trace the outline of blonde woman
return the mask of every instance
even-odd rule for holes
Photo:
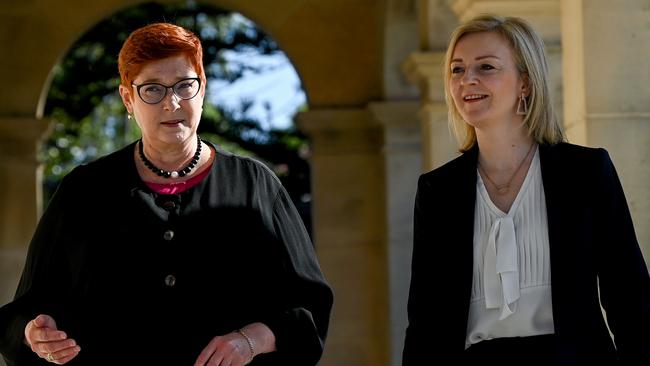
[[[562,127],[555,116],[549,92],[546,59],[543,42],[537,33],[523,19],[485,15],[460,26],[452,35],[445,62],[445,88],[451,124],[459,139],[461,156],[447,164],[420,177],[415,205],[415,231],[408,313],[409,319],[403,356],[403,366],[430,364],[432,359],[456,359],[460,364],[510,362],[532,365],[609,365],[650,364],[650,277],[636,239],[625,197],[612,162],[605,150],[582,147],[566,143]],[[606,312],[607,323],[601,310],[601,303]]]

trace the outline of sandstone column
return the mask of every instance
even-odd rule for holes
[[[41,139],[48,127],[48,122],[43,120],[27,118],[0,118],[0,203],[0,267],[0,304],[4,304],[12,299],[24,264],[28,244],[40,215],[39,209],[42,205],[41,178],[41,171],[36,155]]]
[[[418,114],[420,122],[422,150],[422,171],[428,171],[440,166],[457,156],[457,144],[448,126],[447,108],[445,103],[443,77],[444,52],[417,52],[410,55],[403,65],[404,72],[409,80],[420,88],[421,98],[421,105]]]
[[[410,280],[413,228],[413,209],[418,177],[422,171],[421,155],[420,125],[417,115],[419,105],[418,101],[372,102],[369,108],[377,122],[383,127],[383,157],[385,176],[386,215],[384,219],[387,230],[388,246],[388,265],[389,317],[386,321],[390,324],[390,347],[391,365],[400,365],[407,322],[407,303]]]
[[[324,272],[335,293],[335,301],[326,349],[321,365],[326,366],[353,365],[378,366],[389,365],[388,288],[388,264],[386,239],[384,167],[381,156],[382,135],[380,126],[375,122],[367,109],[319,109],[301,113],[298,117],[299,127],[311,138],[313,151],[312,155],[313,233],[316,249]]]
[[[563,48],[565,56],[564,81],[568,93],[565,114],[570,133],[569,137],[577,142],[596,147],[603,147],[608,150],[620,176],[635,225],[637,236],[647,261],[650,261],[650,143],[650,69],[647,62],[650,52],[647,46],[650,42],[650,3],[646,0],[629,0],[622,3],[603,0],[563,0],[562,5],[562,24]]]

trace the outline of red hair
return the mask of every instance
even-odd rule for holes
[[[187,57],[204,84],[206,79],[203,63],[203,53],[200,41],[196,35],[185,28],[167,23],[155,23],[138,29],[131,33],[121,48],[118,59],[118,66],[122,85],[130,88],[133,81],[147,63],[182,54]]]

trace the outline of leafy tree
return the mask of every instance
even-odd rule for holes
[[[190,29],[201,38],[204,49],[204,63],[208,79],[235,82],[248,72],[261,73],[269,70],[264,66],[258,66],[243,62],[230,62],[224,55],[226,51],[239,52],[251,52],[257,55],[273,55],[281,51],[275,41],[262,31],[249,23],[237,21],[242,18],[233,13],[188,1],[177,4],[147,3],[121,11],[106,19],[84,34],[71,48],[61,63],[54,68],[53,78],[45,108],[45,115],[53,119],[53,129],[40,154],[45,166],[45,190],[47,199],[63,176],[75,166],[116,150],[139,138],[139,129],[128,119],[118,93],[119,79],[117,64],[117,56],[123,43],[132,31],[144,25],[161,21],[167,21]],[[199,133],[228,151],[253,156],[266,163],[278,174],[299,208],[303,208],[303,218],[309,223],[307,202],[309,193],[309,167],[306,161],[308,149],[306,138],[296,129],[278,130],[262,128],[262,123],[246,114],[252,102],[244,100],[238,108],[210,104],[208,94]]]

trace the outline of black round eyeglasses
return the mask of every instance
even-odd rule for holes
[[[183,100],[193,99],[199,92],[201,85],[201,79],[197,77],[198,78],[190,78],[182,79],[170,86],[158,83],[146,83],[138,85],[133,83],[132,85],[136,87],[137,93],[143,102],[150,104],[156,104],[163,100],[167,94],[167,90],[171,89],[174,94],[179,98]]]

